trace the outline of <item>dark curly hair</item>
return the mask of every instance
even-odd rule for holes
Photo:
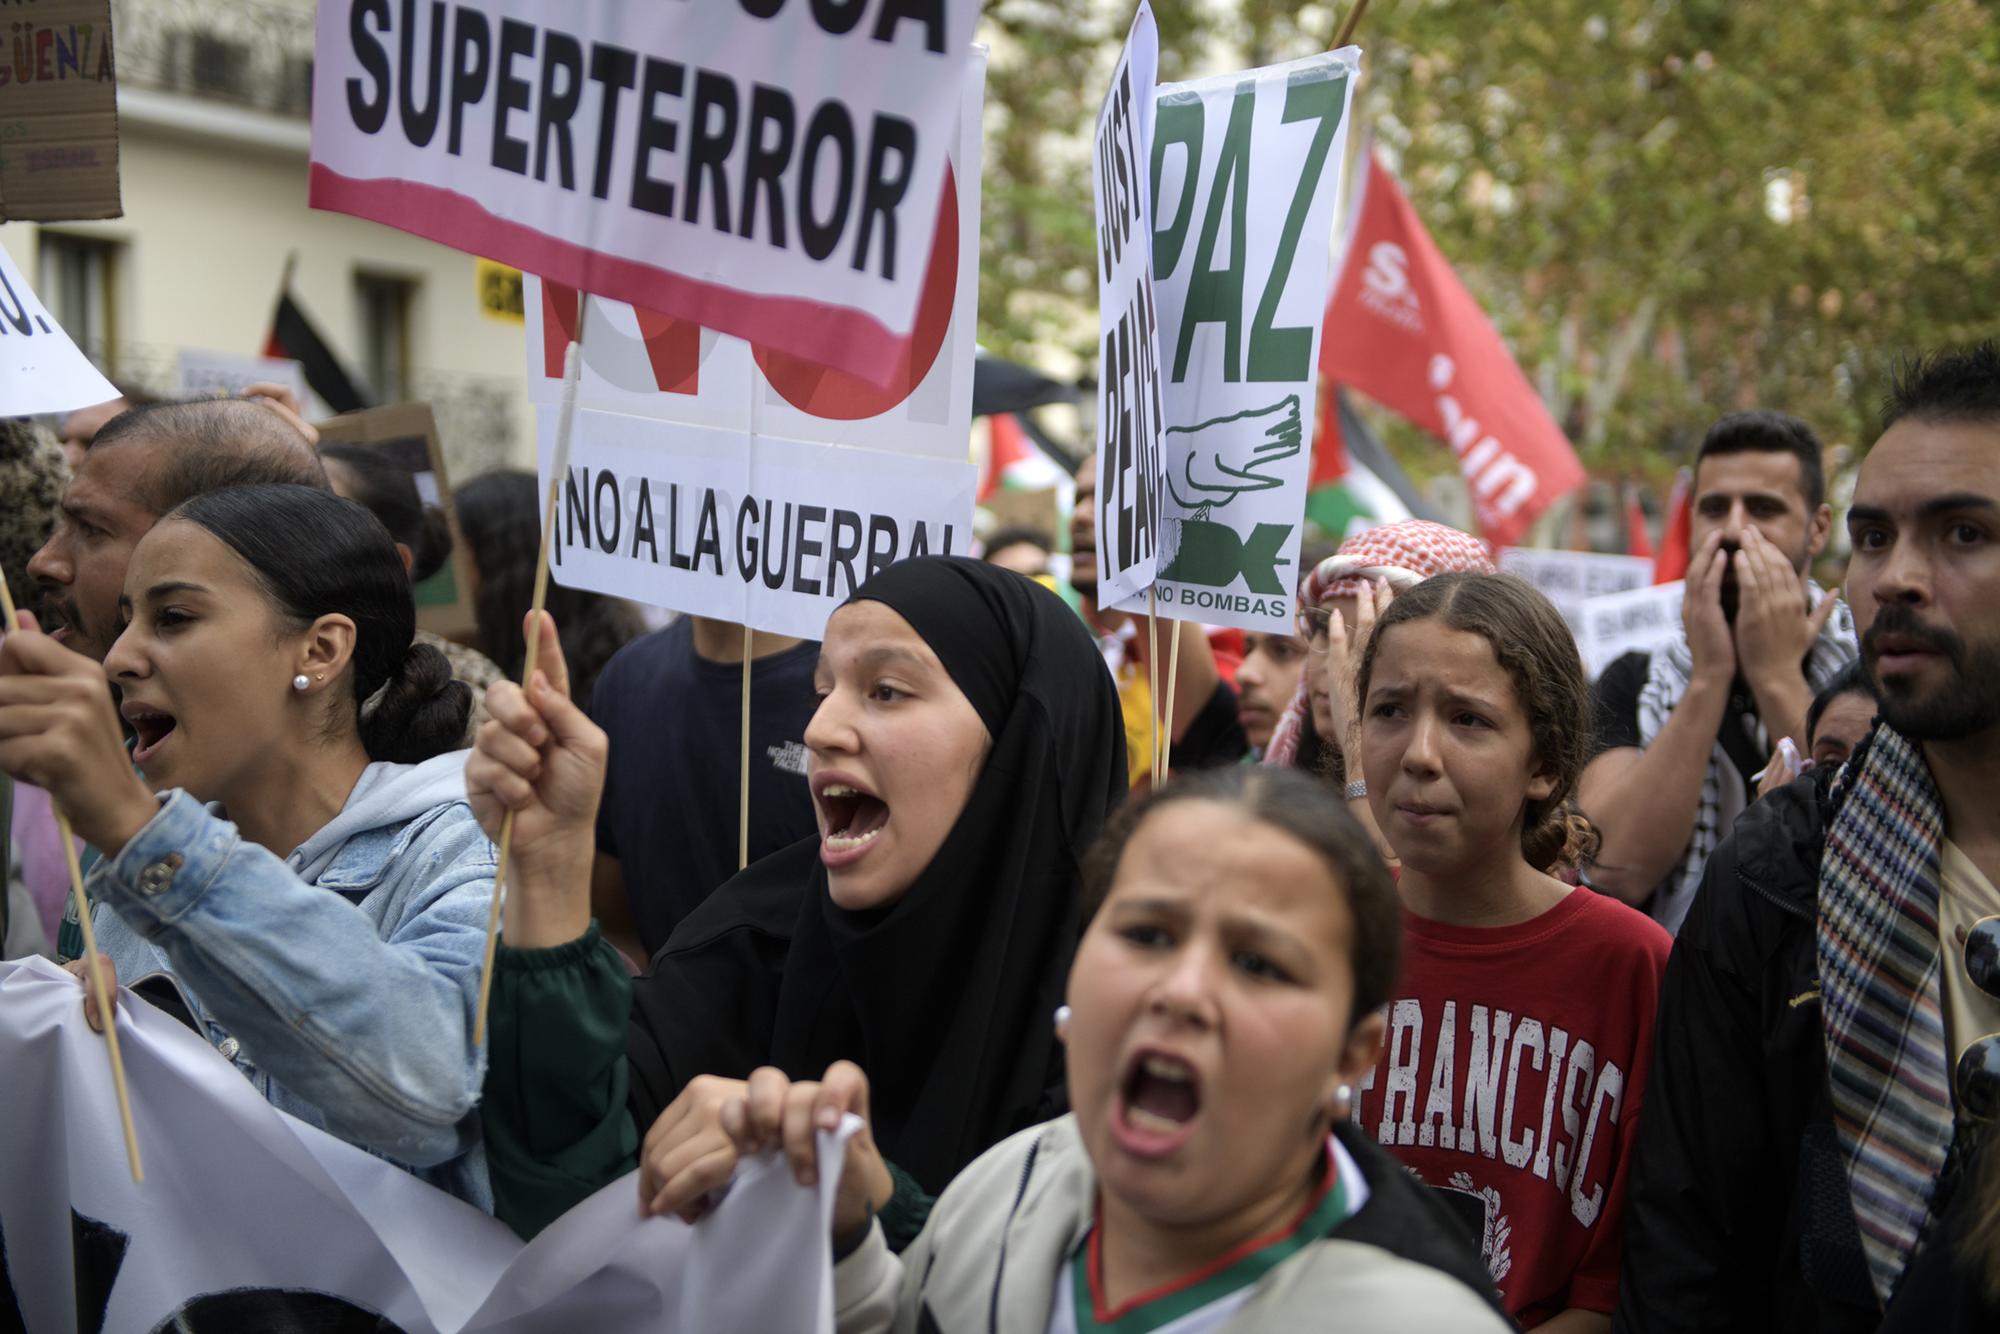
[[[1181,802],[1208,801],[1235,807],[1250,818],[1297,839],[1322,860],[1344,892],[1353,922],[1349,961],[1355,979],[1349,1026],[1357,1024],[1391,1000],[1398,978],[1402,931],[1399,900],[1387,869],[1372,840],[1329,786],[1300,769],[1242,765],[1193,772],[1127,801],[1112,815],[1081,865],[1081,898],[1086,922],[1104,904],[1129,841],[1147,819]]]
[[[478,592],[474,601],[479,643],[475,646],[517,682],[525,659],[524,619],[531,605],[545,495],[534,473],[500,470],[474,479],[457,488],[454,498],[459,527],[478,575]],[[598,674],[614,653],[643,628],[635,608],[619,599],[563,586],[551,579],[544,606],[555,621],[570,679],[571,697],[587,706]]]
[[[1356,709],[1366,699],[1376,655],[1387,631],[1399,625],[1437,617],[1449,628],[1479,635],[1490,644],[1528,718],[1535,755],[1554,774],[1555,785],[1547,799],[1526,802],[1521,835],[1522,857],[1538,871],[1555,872],[1572,867],[1594,854],[1598,835],[1572,801],[1581,773],[1591,756],[1592,742],[1589,686],[1572,632],[1547,597],[1516,576],[1448,572],[1430,578],[1396,597],[1377,623],[1358,670]]]

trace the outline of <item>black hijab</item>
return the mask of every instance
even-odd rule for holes
[[[900,614],[930,647],[986,726],[993,744],[963,813],[907,893],[887,907],[851,912],[833,904],[814,837],[772,855],[737,875],[680,924],[635,987],[631,1038],[632,1108],[642,1134],[685,1082],[702,1073],[742,1078],[759,1065],[774,1064],[796,1079],[817,1079],[835,1059],[853,1059],[869,1074],[875,1139],[888,1158],[934,1194],[981,1151],[1049,1111],[1044,1098],[1061,1074],[1051,1023],[1081,929],[1077,876],[1080,859],[1127,788],[1123,728],[1116,692],[1092,636],[1059,597],[1016,573],[963,557],[925,557],[892,564],[861,587],[851,600],[878,601]]]

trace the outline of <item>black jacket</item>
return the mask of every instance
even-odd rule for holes
[[[1830,1104],[1816,962],[1819,861],[1831,813],[1827,772],[1807,775],[1750,807],[1712,857],[1670,957],[1656,1023],[1655,1048],[1627,1206],[1625,1251],[1615,1329],[1620,1334],[1810,1331],[1826,1334],[1874,1330],[1881,1318],[1852,1212]]]

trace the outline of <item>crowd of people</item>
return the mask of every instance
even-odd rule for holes
[[[475,478],[452,496],[475,576],[476,643],[419,633],[412,589],[450,557],[453,527],[380,452],[319,440],[293,409],[261,399],[139,403],[0,433],[0,566],[25,614],[0,647],[6,950],[85,968],[54,809],[80,838],[96,942],[127,1003],[160,1006],[200,1034],[272,1103],[532,1235],[636,1168],[638,1212],[701,1220],[744,1156],[776,1149],[813,1185],[815,1132],[857,1114],[828,1234],[840,1330],[1433,1330],[1992,1330],[2000,1310],[2000,720],[2000,348],[1990,343],[1909,361],[1855,481],[1843,588],[1813,580],[1835,522],[1812,427],[1774,412],[1724,416],[1698,448],[1680,632],[1590,677],[1559,611],[1470,535],[1420,520],[1383,525],[1301,554],[1292,634],[1237,634],[1098,606],[1092,461],[1079,469],[1066,581],[1051,573],[1048,535],[1007,529],[973,557],[925,556],[885,567],[833,611],[817,644],[687,615],[647,633],[634,607],[558,588],[531,612],[538,497],[530,474]],[[486,1042],[473,1033],[502,822],[512,844]]]

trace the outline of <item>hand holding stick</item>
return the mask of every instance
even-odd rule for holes
[[[102,1029],[106,1040],[123,1135],[133,1182],[143,1184],[143,1172],[110,993],[95,942],[94,930],[71,824],[59,807],[54,811],[70,879],[71,891],[82,932],[87,986],[100,1016],[105,1016]],[[5,628],[9,634],[20,632],[20,620],[4,578],[0,578],[0,610],[4,610]]]

